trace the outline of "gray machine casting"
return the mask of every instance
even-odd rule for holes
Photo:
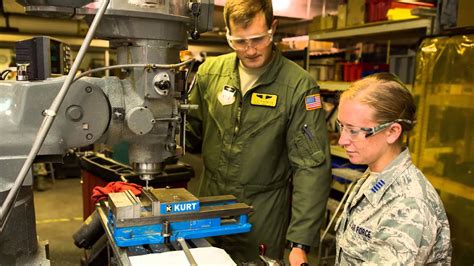
[[[124,140],[130,143],[129,156],[131,164],[143,180],[149,180],[162,171],[163,161],[176,155],[176,136],[182,133],[182,114],[188,106],[183,103],[186,86],[184,64],[180,62],[180,51],[186,49],[188,36],[195,38],[212,27],[213,1],[143,0],[111,0],[107,10],[96,31],[96,37],[109,40],[111,47],[117,49],[118,65],[128,65],[121,68],[124,78],[113,77],[97,78],[84,77],[73,82],[38,153],[37,160],[53,160],[62,156],[68,148],[85,146],[94,143],[114,144]],[[65,77],[36,81],[1,81],[0,87],[0,202],[2,202],[13,185],[20,169],[24,162],[43,119],[43,112],[48,109],[63,84]],[[0,264],[18,263],[22,257],[34,256],[37,252],[37,243],[31,185],[31,171],[24,182],[9,220],[0,236]],[[83,6],[91,1],[17,0],[31,14],[54,17],[82,17],[90,23],[98,9]]]

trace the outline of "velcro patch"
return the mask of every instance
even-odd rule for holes
[[[258,93],[252,93],[251,99],[251,103],[252,105],[265,106],[272,107],[276,107],[278,97],[277,95]]]
[[[305,107],[307,111],[318,109],[322,107],[321,101],[320,94],[314,94],[306,96],[305,101]]]

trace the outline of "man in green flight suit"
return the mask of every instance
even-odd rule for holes
[[[287,239],[292,247],[289,258],[291,265],[299,265],[307,261],[306,252],[319,243],[319,235],[330,187],[330,160],[325,116],[317,84],[301,67],[282,56],[271,42],[278,22],[274,20],[271,0],[227,0],[224,9],[228,43],[236,52],[205,60],[198,70],[190,94],[190,103],[199,105],[199,109],[189,112],[188,129],[188,146],[193,152],[202,149],[204,169],[199,196],[233,194],[240,201],[253,206],[255,211],[248,218],[253,227],[250,233],[216,238],[216,243],[228,252],[238,263],[258,261],[259,244],[265,244],[267,248],[266,256],[275,259],[282,259]]]

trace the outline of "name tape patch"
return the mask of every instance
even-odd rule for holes
[[[277,95],[258,93],[252,93],[251,99],[251,103],[252,105],[265,106],[272,107],[276,107],[278,97]]]
[[[356,233],[368,239],[370,239],[372,238],[372,234],[371,230],[365,228],[354,224],[353,222],[350,226],[351,230],[352,230]]]

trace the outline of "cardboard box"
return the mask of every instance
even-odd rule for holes
[[[465,27],[474,26],[474,18],[473,13],[474,5],[474,1],[470,0],[458,0],[458,6],[457,21],[456,26],[459,27]]]
[[[322,30],[322,16],[315,16],[312,21],[309,25],[308,28],[308,32],[314,32]]]
[[[337,16],[326,16],[322,18],[322,28],[325,30],[334,29],[336,28],[337,20]]]
[[[312,51],[329,51],[333,48],[333,44],[332,42],[328,42],[311,40],[310,42],[310,46],[309,50]]]
[[[346,27],[347,13],[347,5],[345,4],[340,4],[342,5],[338,5],[337,25],[337,29],[344,28]]]
[[[346,25],[349,26],[361,25],[364,24],[365,20],[365,0],[348,0],[347,13],[347,18]]]

